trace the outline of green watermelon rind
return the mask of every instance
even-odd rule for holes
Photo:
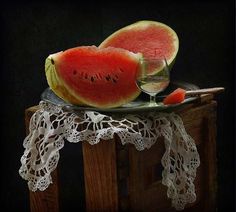
[[[144,28],[154,24],[154,25],[161,26],[168,30],[175,39],[174,46],[175,46],[175,50],[173,53],[172,57],[171,57],[167,59],[167,63],[170,69],[170,71],[175,62],[176,57],[179,49],[179,39],[176,33],[172,28],[165,24],[160,22],[147,20],[142,20],[129,25],[120,29],[116,31],[105,39],[99,46],[99,48],[109,47],[107,45],[116,35],[117,37],[120,33],[124,33],[125,31],[134,30],[138,28]],[[162,70],[161,66],[160,69],[161,70]],[[143,53],[142,51],[141,53]],[[158,70],[157,71],[158,73]]]

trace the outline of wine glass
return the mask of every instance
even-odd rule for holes
[[[161,92],[165,90],[168,86],[170,81],[169,68],[169,67],[165,58],[159,59],[151,59],[143,58],[141,59],[140,60],[140,69],[142,70],[137,71],[136,78],[136,83],[137,85],[142,91],[150,96],[150,101],[148,105],[149,106],[157,106],[156,100],[156,95]]]

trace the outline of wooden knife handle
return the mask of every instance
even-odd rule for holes
[[[193,95],[206,94],[210,93],[214,94],[217,93],[222,92],[226,89],[223,87],[216,87],[212,88],[199,89],[195,90],[188,90],[186,91],[186,95]]]

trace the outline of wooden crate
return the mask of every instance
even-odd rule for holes
[[[164,151],[164,143],[160,137],[159,141],[148,150],[141,151],[137,151],[133,145],[121,145],[119,139],[116,135],[112,140],[106,141],[102,141],[95,145],[91,145],[86,142],[82,143],[84,168],[86,207],[88,212],[96,210],[105,211],[123,211],[127,210],[136,211],[175,211],[171,205],[171,201],[167,197],[167,188],[161,182],[161,175],[162,167],[160,162]],[[182,118],[187,132],[192,136],[196,143],[200,156],[201,164],[197,171],[197,176],[195,180],[197,199],[194,203],[187,205],[185,211],[216,211],[216,193],[217,189],[216,172],[216,105],[212,95],[203,95],[199,101],[185,106],[176,111]],[[59,211],[59,194],[57,170],[53,172],[53,182],[45,192],[30,192],[30,197],[31,211]],[[26,126],[28,126],[30,118],[35,111],[37,107],[32,107],[26,110]]]

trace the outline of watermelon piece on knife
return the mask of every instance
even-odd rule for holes
[[[163,102],[165,105],[176,104],[183,102],[185,98],[186,90],[185,90],[181,88],[178,88],[164,98]]]

